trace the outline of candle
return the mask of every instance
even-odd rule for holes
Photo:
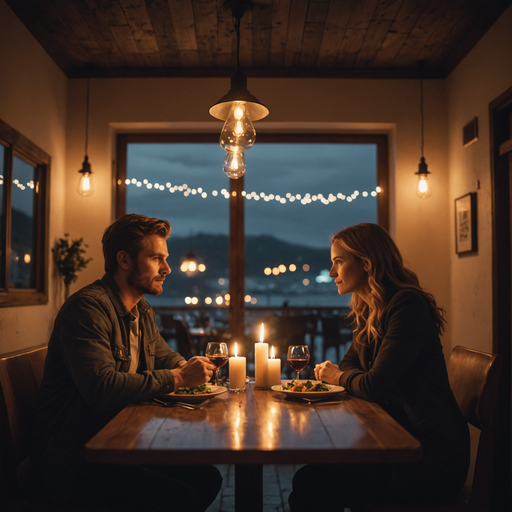
[[[230,390],[235,391],[245,390],[246,372],[246,358],[238,356],[237,344],[235,341],[234,356],[229,358],[229,376],[230,382],[229,386]]]
[[[260,333],[260,342],[255,344],[255,386],[258,388],[268,388],[268,344],[263,342],[264,340],[264,325],[262,322]]]
[[[281,383],[281,359],[275,359],[275,350],[273,345],[271,351],[271,357],[268,361],[268,386],[278,385],[282,384]]]

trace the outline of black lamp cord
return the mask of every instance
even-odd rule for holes
[[[241,16],[235,15],[233,15],[235,32],[236,32],[237,44],[237,59],[236,68],[239,69],[240,67],[239,55],[240,43],[240,30]]]
[[[89,108],[89,98],[90,78],[90,74],[89,74],[87,82],[87,89],[86,110],[86,115],[85,146],[85,155],[87,158],[88,138],[88,128]]]
[[[421,153],[422,159],[424,156],[424,122],[423,101],[423,79],[421,75],[420,77],[420,104],[421,126]]]

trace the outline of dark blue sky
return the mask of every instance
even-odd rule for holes
[[[292,144],[257,143],[245,153],[247,166],[244,188],[248,194],[255,191],[257,195],[274,196],[273,200],[247,200],[245,213],[246,235],[270,234],[289,242],[318,247],[330,247],[329,236],[341,228],[363,221],[376,222],[376,198],[363,196],[363,191],[371,192],[376,186],[376,146],[371,144]],[[140,213],[169,220],[172,226],[172,236],[186,236],[202,232],[227,234],[229,229],[228,202],[219,192],[223,189],[229,190],[229,178],[221,171],[225,152],[218,144],[174,143],[170,144],[130,144],[128,152],[128,178],[163,185],[164,191],[131,185],[127,186],[127,213]],[[275,200],[275,196],[321,194],[326,200],[330,194],[349,196],[357,190],[360,195],[351,202],[339,199],[326,205],[317,200],[304,205],[298,200],[283,204]],[[186,184],[197,192],[186,197],[179,191],[170,194],[166,182],[173,186]],[[205,199],[200,196],[199,188],[208,195]],[[211,194],[217,190],[217,197]]]

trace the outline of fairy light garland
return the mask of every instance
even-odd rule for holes
[[[284,204],[288,202],[292,203],[298,201],[304,205],[319,201],[326,205],[334,202],[338,200],[345,200],[350,203],[360,197],[375,197],[382,191],[381,187],[376,186],[375,190],[359,192],[357,189],[350,194],[344,194],[340,192],[336,194],[331,193],[326,197],[321,193],[315,194],[307,193],[303,195],[299,194],[286,193],[284,196],[271,194],[242,191],[241,194],[248,200],[253,200],[257,201],[262,200],[266,202],[275,201]],[[169,181],[165,185],[158,183],[151,183],[146,179],[141,181],[134,178],[124,180],[127,186],[133,185],[139,188],[145,186],[148,190],[152,190],[173,193],[179,192],[183,193],[184,197],[193,196],[199,196],[203,198],[208,198],[208,193],[202,188],[190,188],[187,184],[177,185],[172,185]],[[225,188],[219,191],[215,190],[211,192],[212,197],[222,196],[226,199],[230,199],[230,194]]]

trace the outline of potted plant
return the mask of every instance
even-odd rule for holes
[[[89,247],[83,243],[83,238],[71,240],[69,240],[69,234],[65,234],[65,238],[60,238],[52,249],[53,254],[56,267],[59,273],[63,277],[65,288],[65,299],[69,298],[69,285],[77,280],[79,271],[83,270],[92,259],[92,258],[85,259],[83,255],[87,252],[83,247]]]

